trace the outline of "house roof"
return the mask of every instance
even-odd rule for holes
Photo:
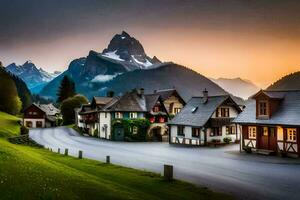
[[[45,112],[46,115],[53,116],[60,113],[60,110],[57,108],[52,104],[39,104],[33,103],[33,105],[34,105],[44,112]]]
[[[95,103],[98,105],[104,105],[110,102],[113,98],[111,97],[93,97],[93,100],[95,100]]]
[[[286,91],[274,91],[260,90],[260,91],[253,95],[251,98],[254,98],[258,96],[259,95],[263,94],[268,97],[272,99],[280,99],[284,98],[285,94]]]
[[[193,97],[189,100],[185,106],[168,124],[179,125],[187,125],[192,126],[201,127],[205,126],[208,121],[217,108],[221,105],[227,100],[229,100],[233,102],[237,110],[241,111],[239,107],[233,100],[229,95],[223,95],[221,96],[210,96],[209,95],[208,100],[205,104],[203,98],[204,97]]]
[[[246,124],[257,124],[280,125],[289,125],[294,126],[292,125],[299,126],[300,124],[300,119],[299,115],[300,111],[300,91],[265,91],[263,92],[273,97],[275,96],[278,97],[282,98],[282,100],[278,108],[272,115],[270,119],[256,119],[256,101],[253,99],[249,101],[248,102],[245,109],[234,121],[235,123]]]
[[[145,95],[146,103],[146,109],[149,113],[156,104],[158,100],[159,102],[160,95],[158,94],[147,94],[149,95]]]
[[[108,110],[113,111],[120,111],[139,112],[146,112],[147,110],[146,103],[146,99],[144,95],[140,94],[135,90],[132,91],[127,93],[117,99],[111,106],[105,108]]]
[[[176,90],[177,89],[166,89],[162,90],[156,90],[155,89],[154,94],[157,94],[161,96],[162,101],[168,100],[167,99],[171,96],[173,95],[177,96],[182,103],[185,104],[185,101],[183,99]]]

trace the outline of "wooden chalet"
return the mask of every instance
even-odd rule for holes
[[[299,156],[300,154],[300,91],[274,91],[262,90],[253,96],[246,106],[245,110],[233,121],[241,125],[242,125],[241,144],[241,148],[247,150],[251,149],[256,152],[265,154],[280,153],[292,156]]]
[[[23,123],[23,125],[29,128],[41,128],[52,127],[56,126],[57,118],[61,117],[60,116],[60,110],[56,108],[53,104],[36,104],[34,103],[28,107],[24,110]]]

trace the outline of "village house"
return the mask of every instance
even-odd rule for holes
[[[168,124],[170,128],[169,136],[169,142],[173,144],[195,145],[199,146],[203,146],[212,143],[235,142],[239,140],[239,133],[240,129],[238,125],[237,125],[232,122],[238,115],[242,111],[238,104],[234,101],[230,95],[213,96],[209,96],[207,90],[203,90],[203,97],[192,97],[187,103],[180,113],[177,114]]]
[[[167,110],[170,116],[174,116],[179,113],[186,103],[176,90],[177,89],[166,89],[162,90],[155,90],[154,93],[160,95],[165,107]]]
[[[57,108],[52,104],[36,104],[34,103],[28,107],[24,110],[23,123],[23,125],[29,128],[40,128],[53,127],[57,125],[57,119],[60,118],[60,110]]]
[[[82,128],[84,132],[86,132],[91,135],[98,134],[94,132],[98,130],[99,130],[99,120],[98,111],[101,109],[108,103],[112,100],[112,97],[93,97],[91,104],[85,104],[80,107],[82,108],[76,108],[75,111],[75,122],[79,128]]]
[[[300,154],[300,91],[275,91],[261,90],[253,96],[246,106],[244,112],[237,117],[234,121],[242,126],[241,138],[241,148],[249,151],[265,154],[279,153],[290,156],[299,156]]]
[[[136,135],[136,137],[144,131],[146,135],[145,137],[149,141],[168,141],[167,127],[166,123],[168,120],[169,116],[161,97],[159,94],[144,94],[144,89],[135,89],[119,97],[95,97],[90,105],[83,105],[77,112],[77,125],[87,131],[91,135],[97,137],[114,140],[121,141],[128,139],[128,135]],[[148,121],[150,123],[146,130],[139,130],[139,127],[134,125],[134,123],[145,123]],[[124,125],[128,122],[132,123],[129,128]],[[100,102],[102,102],[100,106]]]

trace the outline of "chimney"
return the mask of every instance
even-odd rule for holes
[[[144,88],[139,88],[141,89],[137,89],[137,93],[139,96],[143,96],[144,94]]]
[[[114,91],[108,91],[107,93],[107,97],[114,97]]]
[[[208,92],[206,88],[205,88],[203,92],[203,103],[207,103],[208,99]]]

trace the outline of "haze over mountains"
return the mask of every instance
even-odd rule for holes
[[[255,84],[248,80],[240,79],[242,78],[235,78],[231,79],[227,78],[222,78],[214,79],[212,78],[211,80],[218,84],[221,87],[230,93],[236,96],[238,96],[244,99],[246,99],[252,95],[260,90],[260,88],[255,85]]]

